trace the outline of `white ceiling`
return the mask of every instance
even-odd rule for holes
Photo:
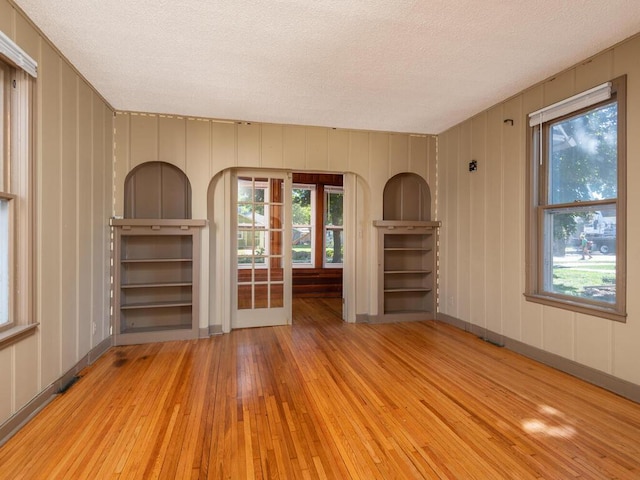
[[[14,0],[115,109],[239,120],[420,133],[438,133],[520,91],[640,31],[640,0],[180,0]]]

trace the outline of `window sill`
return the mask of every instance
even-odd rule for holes
[[[571,311],[578,313],[604,318],[615,321],[626,323],[627,314],[618,312],[612,308],[608,308],[588,305],[576,302],[573,302],[539,294],[524,294],[526,300],[532,302]]]
[[[21,340],[26,337],[35,333],[36,329],[39,325],[39,323],[35,323],[33,324],[25,325],[21,325],[10,328],[4,331],[0,332],[0,349],[4,348],[12,344]]]

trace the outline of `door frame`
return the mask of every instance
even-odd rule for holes
[[[237,234],[235,225],[236,219],[231,207],[235,202],[237,172],[257,172],[260,176],[272,171],[291,175],[292,169],[283,170],[233,167],[222,171],[219,179],[221,192],[217,194],[211,193],[211,201],[215,199],[224,204],[211,209],[214,213],[214,226],[218,225],[218,232],[211,231],[212,240],[209,246],[216,251],[209,251],[212,261],[209,265],[211,278],[209,296],[211,325],[219,324],[223,333],[229,333],[232,328],[231,318],[235,307],[237,286],[234,261],[231,254],[236,247]],[[344,241],[343,278],[343,300],[342,319],[348,323],[356,323],[357,292],[356,275],[357,237],[362,238],[362,227],[357,224],[358,175],[350,172],[333,172],[343,174],[344,201],[343,222]],[[286,268],[291,276],[292,268],[290,264]],[[289,296],[291,296],[291,287],[289,283]],[[222,267],[215,269],[215,263]],[[291,218],[291,212],[289,212],[287,218]]]

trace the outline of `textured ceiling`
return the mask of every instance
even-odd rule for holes
[[[115,109],[240,120],[435,134],[564,69],[640,31],[640,1],[634,0],[279,0],[14,0]]]

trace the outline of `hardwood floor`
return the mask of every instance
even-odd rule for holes
[[[240,330],[203,340],[113,348],[82,374],[82,378],[66,393],[58,397],[0,449],[0,479],[141,479],[164,478],[171,479],[320,478],[343,479],[405,478],[490,479],[640,478],[640,405],[632,402],[442,324],[427,322],[368,325],[343,324],[339,319],[340,305],[333,299],[297,299],[293,326]]]

